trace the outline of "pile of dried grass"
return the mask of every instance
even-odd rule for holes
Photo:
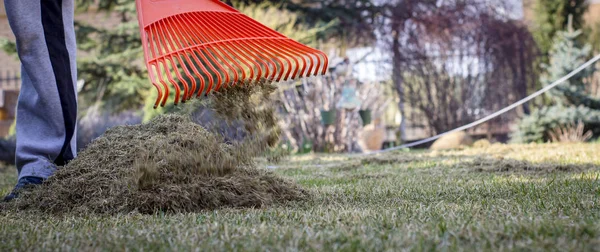
[[[214,109],[217,116],[229,122],[243,123],[248,136],[242,141],[226,143],[220,134],[192,122],[189,116],[195,105],[190,105],[180,114],[159,116],[147,124],[115,127],[96,140],[73,161],[61,169],[39,188],[23,195],[8,208],[39,211],[55,214],[73,213],[78,214],[94,213],[109,214],[137,212],[154,213],[158,211],[177,212],[188,212],[225,207],[259,207],[273,203],[302,199],[308,196],[307,192],[290,182],[284,180],[267,171],[255,168],[254,158],[262,154],[277,142],[279,131],[269,97],[275,88],[262,82],[255,85],[239,85],[216,94],[203,101],[203,106]]]

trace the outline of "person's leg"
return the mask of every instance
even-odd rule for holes
[[[22,84],[17,107],[16,140],[17,138],[16,163],[20,179],[27,177],[46,179],[54,173],[56,165],[61,166],[75,157],[76,153],[76,121],[77,113],[75,37],[73,23],[74,4],[72,0],[5,0],[5,6],[10,25],[16,37],[18,54],[22,64]]]

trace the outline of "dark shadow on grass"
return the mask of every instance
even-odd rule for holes
[[[354,180],[375,179],[380,179],[388,177],[392,175],[393,174],[385,173],[374,173],[372,174],[356,174],[349,176],[349,179]]]
[[[327,168],[334,172],[338,172],[355,171],[360,169],[368,165],[402,165],[418,163],[423,162],[439,162],[447,160],[460,159],[469,159],[469,156],[463,156],[453,155],[433,157],[415,155],[411,154],[397,153],[392,154],[388,154],[375,156],[371,156],[359,158],[336,164],[329,165]]]
[[[467,165],[472,171],[477,172],[509,173],[518,173],[522,172],[531,173],[543,173],[566,172],[580,172],[598,168],[598,165],[589,163],[581,164],[575,164],[552,162],[534,163],[526,161],[502,158],[480,157],[475,157],[473,161],[467,163]]]

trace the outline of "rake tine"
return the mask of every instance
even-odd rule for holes
[[[225,75],[225,81],[229,83],[230,77],[228,71],[222,66],[218,64],[217,65],[218,60],[214,57],[210,50],[214,44],[210,39],[206,39],[206,35],[202,32],[194,33],[196,35],[202,35],[202,36],[207,43],[202,46],[204,48],[205,52],[210,60],[214,63],[211,64],[209,60],[207,60],[205,56],[201,53],[201,57],[206,61],[209,66],[217,75],[217,89],[221,85],[223,81],[221,77],[221,72]],[[214,83],[210,82],[209,85],[207,92],[213,91],[212,87]],[[222,71],[215,70],[215,64],[217,68]],[[216,53],[218,58],[219,57],[219,53]],[[189,14],[193,16],[193,13]]]
[[[324,62],[323,63],[323,68],[321,73],[319,73],[323,75],[326,74],[329,62],[328,61],[328,57],[322,52],[317,50],[313,50],[317,55],[322,56]],[[317,75],[319,74],[317,70],[315,73],[315,75]]]
[[[186,75],[192,82],[192,86],[186,94],[185,100],[189,100],[195,91],[197,83],[195,79],[189,71],[188,67],[185,63],[186,61],[182,57],[182,53],[186,58],[188,63],[190,60],[187,52],[182,45],[179,40],[180,36],[172,36],[178,33],[178,28],[173,26],[177,23],[176,21],[177,17],[171,17],[169,20],[173,21],[169,27],[171,31],[170,42],[175,44],[179,50],[178,55],[180,66],[184,71]],[[196,70],[195,74],[199,75]],[[186,84],[185,80],[181,80]],[[171,44],[174,48],[176,47],[172,44]]]
[[[254,45],[249,48],[252,48],[255,53],[256,57],[262,61],[265,66],[265,77],[267,77],[268,76],[270,71],[268,65],[270,64],[266,62],[263,59],[267,57],[262,56],[260,51],[255,48],[260,48],[260,47],[252,42],[252,40],[248,40],[247,42],[249,42],[253,44]],[[230,29],[235,29],[235,27],[231,27],[231,26],[232,25],[227,22],[223,22],[224,26]],[[259,73],[256,80],[259,80],[261,76],[262,71],[260,67],[260,65],[258,65]],[[223,17],[218,14],[222,14],[220,13],[214,13],[218,16],[213,16],[213,18],[217,20],[221,18]],[[236,40],[239,41],[247,45],[246,41],[242,40]],[[235,41],[236,38],[231,38],[232,41]],[[209,23],[211,22],[206,22]]]
[[[136,0],[136,5],[146,64],[151,82],[158,92],[154,107],[165,106],[171,92],[169,85],[173,86],[175,93],[174,103],[185,102],[197,93],[196,97],[236,85],[242,81],[266,79],[270,81],[283,81],[326,73],[329,62],[327,57],[324,53],[301,44],[288,38],[280,33],[261,24],[218,0],[172,0],[168,1]]]
[[[162,78],[162,76],[158,62],[154,61],[154,62],[150,61],[152,66],[154,66],[155,71],[158,78],[165,91],[160,98],[161,100],[161,106],[164,107],[168,98],[169,92],[169,88]],[[151,40],[150,47],[152,54],[153,58],[156,58],[158,54],[158,48],[155,48],[155,42],[158,40]],[[155,34],[150,29],[150,34],[152,38],[155,38]]]
[[[212,74],[204,65],[201,60],[197,57],[196,53],[201,54],[201,57],[207,62],[209,61],[203,56],[201,52],[194,52],[193,49],[196,48],[201,48],[201,46],[192,46],[195,45],[202,44],[202,41],[196,36],[197,42],[187,29],[181,29],[184,40],[187,42],[187,46],[189,54],[191,54],[194,61],[191,62],[192,66],[196,69],[195,67],[196,63],[201,69],[204,73],[208,79],[209,86],[214,80]],[[206,84],[203,76],[197,73],[196,74],[200,77],[201,81],[201,85],[196,96],[200,97],[205,90],[206,86],[204,85]],[[219,74],[213,66],[209,64],[209,68],[214,71],[217,75]],[[184,27],[180,21],[180,27]],[[186,17],[187,13],[181,16]]]
[[[226,66],[224,67],[218,64],[217,65],[218,68],[225,72],[225,83],[219,82],[213,91],[217,91],[220,88],[222,84],[228,83],[232,80],[230,80],[229,70],[233,71],[236,79],[237,79],[237,73],[231,65],[222,55],[225,55],[226,58],[230,57],[227,54],[222,52],[217,40],[210,35],[210,32],[205,34],[209,39],[208,46],[214,50],[216,57],[220,60],[216,60],[210,53],[209,56],[215,63],[219,62],[223,62]],[[197,18],[202,16],[198,13],[191,13],[191,15],[196,15]],[[192,22],[200,26],[200,24],[192,19]],[[209,31],[211,29],[205,29]]]
[[[226,48],[225,44],[221,43],[221,48],[224,52],[225,57],[231,61],[237,68],[237,69],[228,64],[228,65],[230,68],[234,73],[234,82],[237,82],[239,78],[238,73],[238,69],[243,72],[243,67],[237,63],[237,61],[230,57],[232,56],[228,55],[230,54],[230,51]],[[198,18],[203,19],[204,19],[200,13],[195,13]],[[211,37],[211,39],[215,39],[216,40],[211,34],[210,31],[207,35]],[[210,25],[212,23],[210,22],[205,22]],[[208,29],[209,31],[213,29]]]
[[[283,43],[285,43],[290,46],[285,48],[287,48],[290,50],[293,48],[306,48],[306,46],[292,40],[288,40]],[[270,31],[270,35],[271,35],[274,37],[281,37],[284,36],[274,31]],[[257,25],[257,22],[249,18],[246,18],[246,20],[250,23],[254,25]],[[309,72],[311,72],[313,66],[312,62],[310,65]],[[320,59],[318,59],[318,65],[320,65]],[[258,32],[256,29],[253,29],[253,31]],[[254,28],[254,26],[250,26],[252,27]],[[259,22],[258,25],[260,25]],[[257,34],[252,34],[255,35]]]
[[[207,76],[209,80],[209,84],[207,88],[203,85],[198,92],[197,97],[201,96],[204,91],[206,95],[211,91],[214,81],[213,77],[211,72],[207,70],[202,62],[205,62],[217,77],[217,83],[222,81],[220,72],[216,69],[204,55],[202,52],[203,49],[208,51],[203,44],[207,42],[207,41],[203,35],[201,40],[198,34],[203,34],[201,30],[195,29],[194,25],[189,25],[189,14],[184,14],[186,15],[182,15],[182,19],[186,19],[180,22],[180,27],[184,27],[182,30],[186,31],[186,36],[195,46],[190,44],[187,48],[189,49],[192,56],[196,63],[200,66]],[[194,28],[196,32],[191,32],[187,29],[184,28],[187,26],[182,23],[186,20],[188,28]],[[196,54],[199,54],[202,60],[199,59]],[[194,52],[193,50],[197,50]]]
[[[249,51],[242,47],[242,48],[238,47],[233,41],[224,41],[223,44],[227,50],[229,52],[239,59],[243,59],[242,62],[250,71],[251,79],[254,75],[254,70],[252,65],[248,63],[254,61],[248,57]],[[227,33],[218,33],[218,29],[214,29],[218,36],[224,36],[231,40],[235,39]],[[242,78],[246,80],[246,72],[243,67],[238,64],[236,64],[242,73]],[[216,28],[212,24],[212,22],[205,22],[214,28]],[[239,51],[236,53],[234,49],[236,49]],[[241,53],[241,57],[237,54]],[[233,63],[236,63],[235,59]],[[253,62],[257,63],[256,61]]]
[[[306,54],[301,51],[300,51],[297,49],[293,49],[292,52],[295,53],[296,57],[300,58],[302,61],[302,69],[298,69],[301,67],[299,66],[297,67],[293,75],[292,76],[293,79],[304,76],[304,71],[305,71],[308,64],[305,57],[308,57],[310,60],[310,56],[304,55]]]
[[[276,59],[283,58],[287,63],[287,68],[286,77],[284,77],[284,80],[288,80],[290,74],[292,70],[293,66],[291,62],[288,57],[291,57],[295,62],[297,68],[298,63],[297,59],[293,56],[287,53],[288,48],[280,47],[280,51],[274,50],[275,53],[282,53],[276,55],[280,57],[275,57]],[[255,36],[260,36],[260,31],[259,29],[261,24],[247,17],[245,21],[248,21],[249,28],[251,28],[247,30],[254,32],[250,35]],[[272,44],[274,43],[273,38],[285,38],[281,34],[273,33],[271,38],[265,38],[264,41],[265,43],[277,48],[277,45]],[[281,65],[280,73],[276,81],[280,81],[282,77],[285,67],[280,61]],[[283,54],[284,56],[280,55]]]
[[[217,83],[222,81],[220,72],[213,66],[208,58],[206,58],[202,52],[202,50],[207,50],[203,44],[207,41],[199,38],[198,34],[202,33],[190,33],[185,28],[181,30],[187,31],[186,37],[197,46],[189,46],[187,47],[196,62],[202,69],[206,74],[209,79],[209,86],[207,92],[211,89],[214,82],[212,75],[204,66],[206,64],[202,64],[202,61],[198,58],[196,54],[200,55],[202,59],[217,76]],[[203,92],[205,87],[203,85],[199,91],[198,96]],[[192,47],[198,50],[196,52],[192,51]],[[187,18],[187,15],[182,15],[182,18]],[[210,53],[206,53],[211,57]]]
[[[288,69],[284,78],[284,82],[288,80],[291,73],[292,69],[294,69],[294,74],[295,76],[298,71],[299,66],[299,62],[296,56],[289,53],[293,53],[293,52],[287,49],[283,49],[281,52],[286,56],[290,58],[294,61],[295,65],[294,63],[293,67],[290,61],[290,66]],[[273,42],[274,41],[269,42],[272,44]]]
[[[169,62],[171,63],[174,73],[175,71],[176,76],[183,85],[184,89],[184,94],[181,100],[184,104],[187,99],[187,96],[189,92],[189,87],[187,82],[181,75],[179,70],[177,66],[176,59],[179,58],[180,62],[182,62],[181,60],[181,56],[180,54],[174,46],[171,40],[170,36],[167,35],[170,33],[164,33],[165,29],[167,29],[168,25],[163,21],[165,20],[160,20],[162,21],[159,21],[162,25],[160,30],[166,43],[165,47],[168,52],[168,47],[171,47],[172,51],[176,52],[177,53],[170,53]],[[175,54],[177,57],[174,57]]]
[[[272,61],[273,58],[280,66],[279,73],[277,80],[278,82],[282,77],[285,66],[283,62],[282,62],[280,58],[285,58],[284,59],[291,68],[291,63],[287,57],[282,57],[278,54],[277,50],[271,50],[272,53],[276,54],[276,56],[270,56]],[[249,28],[239,32],[249,34],[246,36],[253,37],[260,37],[260,36],[259,32],[255,29],[257,29],[255,22],[248,22],[246,24]],[[275,74],[277,70],[277,64],[274,64],[275,70],[273,74],[270,78],[272,80],[276,79],[275,78]],[[263,42],[268,41],[269,38],[264,38],[260,40]],[[238,23],[238,25],[243,26],[244,24],[242,23]],[[254,21],[252,20],[250,19],[250,21]],[[242,20],[238,20],[238,22],[240,21]]]
[[[146,62],[146,66],[148,70],[149,77],[153,86],[154,86],[158,93],[157,98],[155,101],[153,108],[155,109],[159,106],[161,98],[162,98],[163,94],[162,89],[158,84],[155,77],[150,65],[148,62],[149,52],[150,48],[148,45],[149,41],[148,34],[147,32],[142,32],[141,35],[144,53],[145,60]]]
[[[160,32],[158,32],[159,27],[160,23],[157,23],[154,27],[157,35],[159,39],[157,40],[161,42],[162,43],[157,43],[157,47],[159,48],[159,52],[164,50],[164,52],[159,59],[159,63],[160,61],[163,65],[165,73],[166,73],[167,79],[175,89],[176,91],[175,101],[174,102],[177,106],[180,100],[181,90],[179,86],[172,77],[171,72],[171,71],[167,62],[168,61],[172,64],[173,64],[172,60],[172,56],[169,51],[168,47],[164,43],[165,40],[162,38]],[[164,61],[166,57],[167,61]]]
[[[163,92],[161,87],[156,83],[156,78],[155,80],[154,72],[151,70],[148,71],[153,87],[154,86],[158,92],[157,98],[155,102],[153,107],[154,109],[158,108],[158,107],[163,96]],[[150,65],[149,64],[146,68],[151,69]]]

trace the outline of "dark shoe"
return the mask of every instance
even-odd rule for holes
[[[19,179],[16,186],[15,187],[12,192],[5,197],[3,201],[8,202],[18,197],[19,193],[23,190],[31,188],[37,185],[39,185],[43,183],[44,179],[37,177],[24,177],[20,179]]]

